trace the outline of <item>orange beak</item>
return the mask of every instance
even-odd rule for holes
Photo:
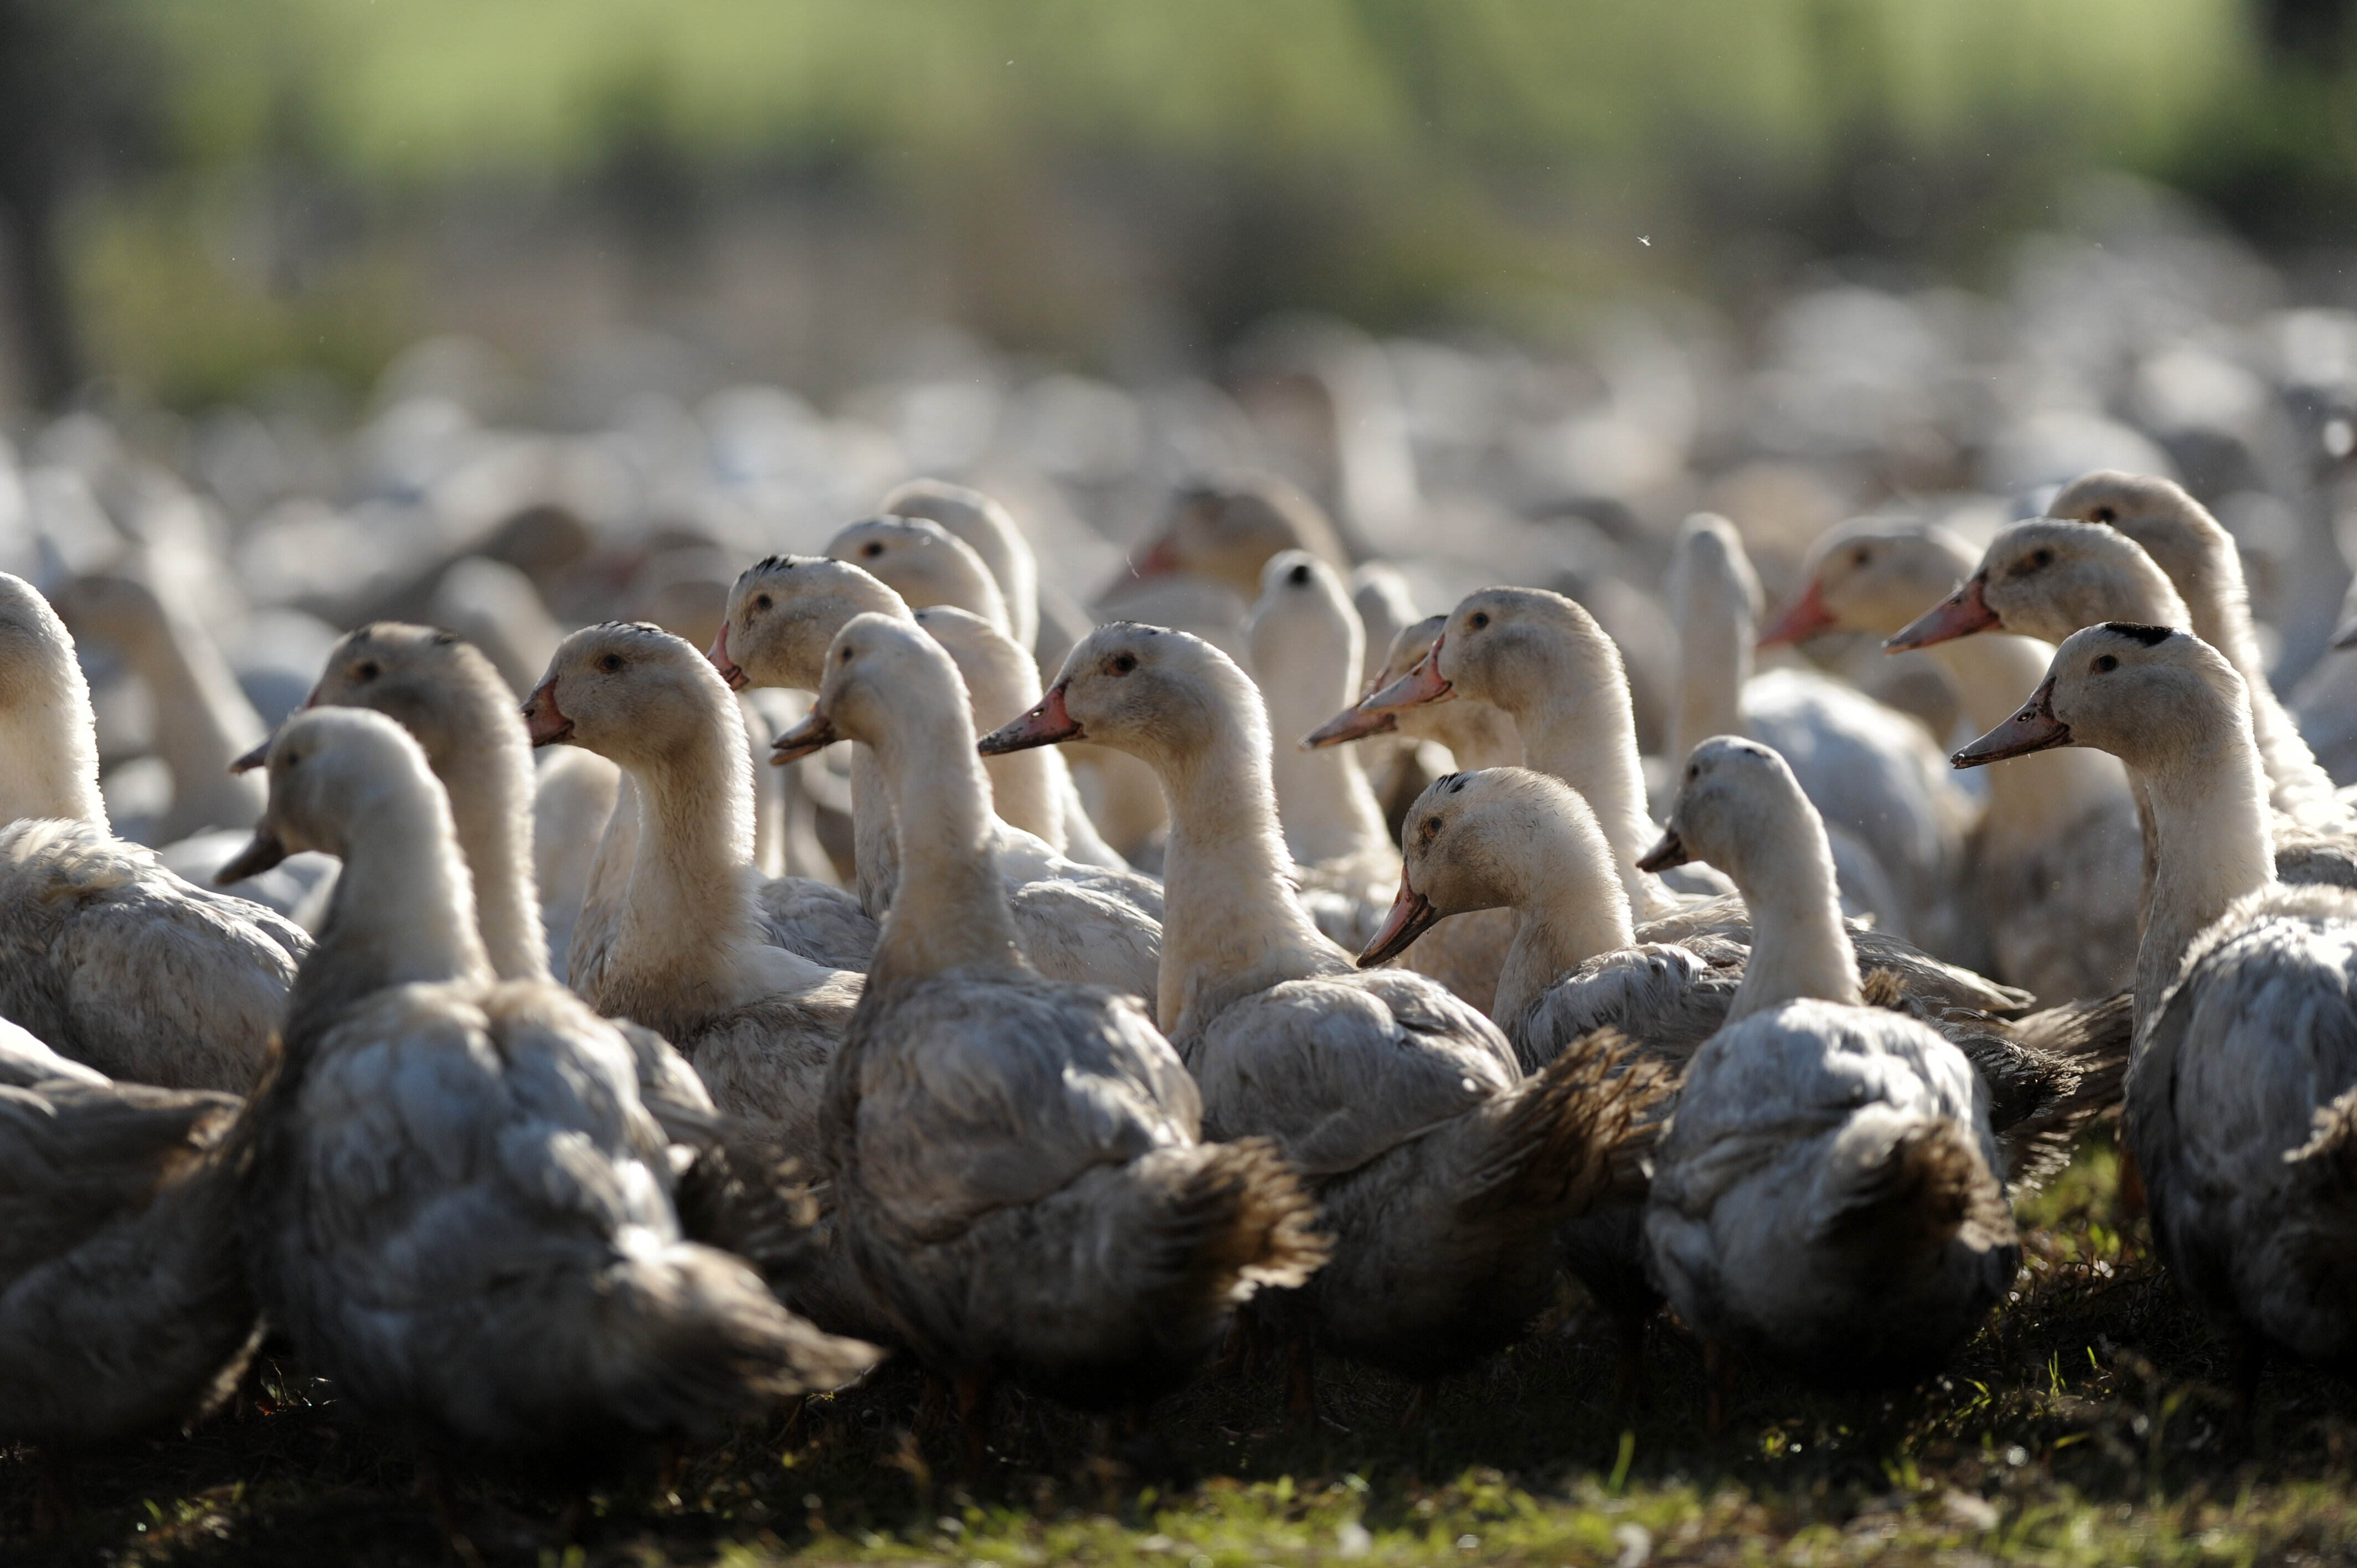
[[[1414,889],[1404,868],[1399,891],[1383,924],[1355,961],[1360,969],[1371,968],[1398,956],[1442,918],[1424,895]]]
[[[728,624],[724,617],[712,645],[705,655],[732,690],[743,690],[749,682],[748,677],[729,657],[727,645]]]
[[[1822,599],[1820,585],[1813,580],[1800,597],[1791,603],[1758,638],[1758,646],[1762,649],[1783,644],[1797,644],[1837,627],[1837,619],[1825,607]]]
[[[1904,651],[2000,627],[2000,618],[1986,606],[1984,596],[1986,577],[1977,573],[1947,598],[1884,642],[1885,651]]]
[[[976,746],[983,755],[999,755],[1084,737],[1082,726],[1070,716],[1065,705],[1065,686],[1060,682],[1050,688],[1036,706],[979,740]]]
[[[552,678],[543,682],[532,693],[522,708],[531,744],[535,747],[565,741],[573,735],[574,723],[558,709],[554,693],[555,681]]]
[[[1952,757],[1952,766],[1963,769],[2072,744],[2070,727],[2058,719],[2052,711],[2053,677],[2044,681],[2019,712]]]

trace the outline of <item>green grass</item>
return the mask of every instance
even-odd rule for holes
[[[2115,1219],[2113,1155],[2098,1143],[2026,1210],[2028,1255],[2018,1296],[1940,1378],[1890,1399],[1827,1398],[1753,1370],[1740,1377],[1724,1434],[1704,1431],[1699,1351],[1674,1325],[1657,1326],[1650,1352],[1653,1402],[1624,1427],[1611,1406],[1615,1348],[1603,1323],[1574,1304],[1512,1353],[1447,1386],[1427,1422],[1404,1430],[1407,1385],[1329,1361],[1320,1368],[1325,1422],[1312,1434],[1283,1430],[1281,1376],[1207,1378],[1158,1409],[1156,1426],[1189,1478],[1149,1480],[1106,1456],[1090,1423],[1035,1401],[1006,1400],[993,1435],[999,1466],[978,1481],[957,1479],[953,1431],[920,1444],[909,1434],[920,1390],[913,1369],[889,1365],[870,1383],[686,1459],[662,1497],[651,1472],[597,1496],[577,1547],[561,1546],[554,1522],[565,1499],[468,1485],[459,1516],[489,1562],[527,1563],[1084,1563],[1178,1568],[1329,1562],[1598,1563],[1636,1561],[1806,1563],[2000,1560],[2057,1564],[2334,1562],[2357,1558],[2350,1471],[2357,1457],[2357,1402],[2347,1387],[2296,1365],[2269,1369],[2254,1433],[2236,1427],[2225,1387],[2231,1359],[2156,1265],[2143,1225]],[[251,1386],[246,1407],[186,1437],[123,1443],[81,1459],[76,1524],[38,1546],[26,1536],[38,1475],[30,1454],[0,1456],[0,1557],[11,1562],[266,1564],[436,1562],[441,1547],[404,1454],[339,1421],[325,1391],[271,1363]]]

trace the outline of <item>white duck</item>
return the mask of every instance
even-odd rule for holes
[[[1055,854],[1046,843],[1001,822],[994,832],[993,858],[1006,886],[1025,955],[1049,978],[1109,987],[1152,999],[1159,963],[1161,890],[1153,880],[1133,872],[1082,865]],[[824,558],[778,556],[759,563],[742,575],[729,596],[726,622],[708,656],[731,685],[777,685],[814,692],[823,677],[823,654],[834,635],[856,613],[910,614],[895,591],[857,567]],[[852,769],[856,890],[862,905],[878,918],[889,906],[897,878],[897,850],[888,795],[864,746],[854,746]]]
[[[1977,927],[1958,918],[1955,897],[1965,832],[1977,812],[1943,765],[1943,756],[1921,725],[1843,682],[1801,669],[1752,673],[1754,629],[1762,594],[1737,530],[1724,518],[1699,513],[1684,525],[1675,542],[1667,594],[1678,630],[1680,661],[1667,756],[1683,758],[1705,737],[1745,734],[1779,750],[1825,821],[1849,908],[1876,915],[1876,929],[1916,940],[1942,956],[1976,966],[1986,963]]]
[[[70,635],[49,606],[24,581],[0,573],[0,1015],[12,1019],[62,1054],[117,1079],[173,1088],[246,1090],[258,1074],[307,937],[292,923],[259,905],[189,884],[159,865],[151,852],[112,837],[98,785],[97,751],[88,692]]]
[[[1313,1185],[1335,1242],[1334,1257],[1303,1294],[1318,1337],[1334,1350],[1429,1382],[1520,1337],[1551,1291],[1554,1264],[1542,1240],[1560,1222],[1603,1202],[1629,1179],[1641,1137],[1633,1131],[1660,1090],[1649,1069],[1625,1070],[1618,1049],[1599,1040],[1525,1079],[1503,1036],[1479,1014],[1425,976],[1392,970],[1361,972],[1312,923],[1295,892],[1270,781],[1269,735],[1260,694],[1234,662],[1207,642],[1186,634],[1118,622],[1082,639],[1039,707],[981,742],[985,753],[1083,737],[1140,756],[1161,776],[1172,825],[1165,864],[1168,906],[1157,1020],[1203,1089],[1206,1133],[1216,1137],[1270,1136]],[[1296,1412],[1308,1404],[1308,1361],[1297,1359]]]
[[[1495,705],[1459,695],[1453,700],[1375,712],[1349,706],[1308,736],[1303,745],[1318,748],[1394,733],[1411,742],[1429,741],[1447,748],[1458,772],[1523,765],[1523,750],[1513,720]],[[1443,918],[1397,960],[1405,967],[1442,981],[1457,996],[1485,1011],[1504,1028],[1506,1022],[1491,1011],[1503,965],[1517,929],[1514,911],[1502,908],[1464,911]],[[1363,684],[1362,696],[1383,690],[1408,675],[1424,658],[1446,625],[1447,616],[1433,616],[1405,626],[1394,635],[1387,655],[1373,662]]]
[[[2136,800],[2115,759],[2081,749],[2013,760],[1990,770],[1989,803],[1967,846],[1965,878],[1968,906],[1988,935],[1996,975],[2052,1002],[2108,995],[2126,985],[2136,957],[2143,846]],[[1825,631],[1889,636],[1974,571],[1975,557],[1964,542],[1942,527],[1865,520],[1830,531],[1813,546],[1801,572],[1802,591],[1761,637],[1762,644],[1803,641]],[[2025,636],[1992,635],[1939,641],[1926,650],[1949,679],[1975,728],[1984,731],[2003,721],[2021,692],[2034,686],[2052,650]]]
[[[17,1026],[0,1020],[0,1443],[34,1442],[57,1450],[198,1417],[229,1392],[260,1333],[234,1227],[237,1173],[232,1131],[242,1101],[231,1095],[118,1083],[52,1052]]]
[[[1360,679],[1365,634],[1338,574],[1308,551],[1284,551],[1270,558],[1245,632],[1255,679],[1268,711],[1274,744],[1272,773],[1282,826],[1308,910],[1328,936],[1347,947],[1362,947],[1379,923],[1399,871],[1399,856],[1355,750],[1311,747],[1301,738],[1352,697]]]
[[[986,569],[1004,603],[1006,621],[1002,628],[1027,653],[1036,649],[1039,629],[1038,566],[1035,553],[1006,508],[983,491],[926,477],[902,483],[888,493],[877,510],[885,515],[932,521],[967,546]],[[962,597],[939,601],[980,613]],[[918,601],[904,592],[913,607]],[[874,573],[888,582],[885,572]]]
[[[1732,875],[1755,913],[1752,955],[1724,1026],[1690,1061],[1670,1132],[1656,1151],[1644,1224],[1649,1274],[1707,1346],[1735,1347],[1824,1385],[1878,1387],[1909,1381],[1938,1367],[1978,1326],[2015,1274],[2020,1253],[1998,1174],[1985,1090],[1958,1049],[1925,1023],[1863,1004],[1855,956],[1836,901],[1831,852],[1816,814],[1779,754],[1752,741],[1715,736],[1689,757],[1663,839],[1646,865],[1707,856]]]
[[[381,714],[320,707],[290,718],[269,753],[270,800],[244,865],[303,847],[340,855],[346,865],[326,925],[296,987],[281,1068],[253,1102],[254,1161],[241,1226],[267,1315],[358,1413],[430,1447],[513,1466],[575,1468],[609,1464],[651,1442],[703,1439],[782,1395],[840,1384],[875,1359],[871,1347],[828,1337],[783,1310],[744,1261],[681,1239],[665,1137],[638,1094],[631,1047],[617,1029],[553,983],[496,981],[476,930],[468,876],[444,796],[415,742]]]
[[[1428,653],[1410,672],[1358,705],[1362,717],[1469,698],[1491,703],[1513,715],[1531,767],[1573,787],[1592,811],[1612,852],[1641,940],[1675,942],[1706,933],[1749,941],[1749,917],[1739,898],[1680,896],[1636,865],[1654,832],[1643,815],[1641,769],[1627,686],[1614,645],[1584,609],[1566,597],[1541,590],[1491,587],[1468,596],[1452,611]],[[1898,970],[1907,993],[1935,1011],[1955,1005],[1998,1013],[2020,1011],[2034,998],[1932,957],[1888,932],[1852,929],[1849,940],[1870,951],[1874,967]]]
[[[578,745],[610,758],[631,778],[639,800],[635,848],[619,879],[609,941],[593,965],[576,964],[571,985],[604,1015],[628,1018],[659,1032],[693,1063],[719,1107],[762,1128],[784,1149],[800,1156],[815,1148],[817,1107],[827,1068],[861,990],[858,974],[829,968],[767,941],[751,853],[752,777],[741,718],[726,686],[694,646],[648,625],[608,622],[567,636],[524,710],[533,744]]]
[[[2244,680],[2224,655],[2185,631],[2113,622],[2079,630],[2059,647],[2044,680],[2015,716],[1956,755],[1964,767],[2062,745],[2094,746],[2118,757],[2144,788],[2155,815],[2157,863],[2149,918],[2136,966],[2137,1036],[2124,1117],[2127,1144],[2141,1174],[2156,1239],[2186,1293],[2243,1341],[2245,1397],[2269,1347],[2348,1371],[2357,1364],[2357,1023],[2349,996],[2357,977],[2357,893],[2333,886],[2287,886],[2273,867],[2267,783]]]
[[[1516,768],[1444,777],[1415,801],[1407,822],[1402,891],[1383,931],[1359,961],[1364,966],[1405,949],[1448,913],[1507,906],[1520,918],[1493,1010],[1526,1069],[1536,1070],[1596,1029],[1612,1026],[1653,1056],[1679,1064],[1723,1026],[1751,957],[1744,943],[1706,931],[1674,941],[1645,941],[1631,921],[1608,844],[1577,794],[1548,777]],[[2091,1117],[2116,1102],[2129,1043],[2130,1010],[2125,993],[2091,1004],[2067,1004],[2011,1022],[1949,1003],[1933,989],[1910,995],[1908,972],[1885,965],[1851,933],[1860,985],[1873,984],[1878,1004],[1920,1016],[1960,1047],[1989,1087],[2004,1176],[2012,1184],[2041,1180],[2069,1156],[2071,1140]]]
[[[1028,590],[1011,563],[1011,545],[1003,538],[993,553],[1010,559],[1004,577],[972,543],[944,524],[929,520],[932,511],[956,512],[936,493],[905,494],[906,487],[889,498],[906,505],[931,507],[928,511],[866,520],[841,530],[828,544],[828,556],[856,565],[893,590],[912,611],[937,607],[962,609],[984,620],[1018,650],[1029,647],[1009,593]],[[1126,871],[1127,862],[1106,843],[1085,809],[1069,767],[1060,754],[1050,754],[1027,764],[1029,772],[1045,771],[1049,798],[1033,806],[1026,796],[1016,815],[1004,800],[997,809],[1000,818],[1045,842],[1058,854],[1082,864]],[[1038,699],[1039,673],[1036,661],[1028,682],[1032,693],[1005,714],[1008,717]],[[968,516],[974,534],[987,543],[996,531],[982,527],[982,512]],[[1034,634],[1037,625],[1035,578],[1028,594]],[[1002,775],[993,768],[994,791],[999,791]]]
[[[1300,1286],[1326,1255],[1312,1204],[1269,1143],[1202,1144],[1200,1095],[1178,1058],[1131,997],[1044,979],[1022,958],[1004,889],[990,863],[990,799],[960,677],[942,650],[905,618],[863,613],[834,637],[816,706],[780,744],[790,755],[852,736],[870,747],[892,793],[900,843],[900,893],[887,918],[870,980],[828,1087],[826,1148],[841,1234],[862,1278],[927,1367],[958,1384],[970,1453],[977,1455],[987,1415],[975,1405],[1001,1376],[1083,1408],[1137,1407],[1177,1386],[1218,1340],[1236,1306],[1263,1286]]]
[[[2035,518],[2013,524],[1996,534],[1970,579],[1885,642],[1893,650],[1934,646],[1947,639],[1991,630],[2014,631],[2058,643],[2083,627],[2109,621],[2190,628],[2194,618],[2164,571],[2138,543],[2106,523]],[[2270,772],[2272,823],[2279,875],[2290,881],[2357,886],[2357,839],[2346,824],[2333,825],[2330,808],[2319,803],[2307,774],[2315,765],[2296,735],[2271,750],[2261,742],[2262,763],[2286,768],[2284,778]],[[2245,682],[2252,698],[2255,737],[2264,729],[2261,712],[2274,701]],[[2151,830],[2149,804],[2142,804],[2147,835]],[[2147,842],[2147,872],[2154,865]]]

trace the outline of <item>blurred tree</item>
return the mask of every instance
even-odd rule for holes
[[[7,242],[9,307],[37,402],[53,406],[72,394],[85,375],[60,231],[66,207],[78,188],[108,166],[142,156],[153,144],[152,109],[160,81],[144,29],[123,0],[0,0],[0,222]]]

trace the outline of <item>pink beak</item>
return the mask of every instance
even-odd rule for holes
[[[531,744],[535,747],[568,740],[575,725],[558,708],[554,693],[555,681],[552,678],[543,682],[532,693],[522,708]]]
[[[979,740],[978,750],[985,755],[999,755],[1084,737],[1082,726],[1071,718],[1065,705],[1065,684],[1059,682],[1031,709]]]
[[[2070,726],[2059,720],[2051,709],[2055,680],[2050,676],[2040,684],[2020,712],[1951,757],[1952,764],[1958,770],[2072,744]]]
[[[1131,563],[1132,576],[1143,579],[1176,574],[1181,567],[1173,535],[1165,533],[1154,541],[1143,556]]]
[[[1404,867],[1399,891],[1382,925],[1355,961],[1360,969],[1369,968],[1398,956],[1442,918],[1426,897],[1413,888]]]
[[[728,626],[725,617],[705,656],[732,690],[743,690],[749,682],[748,677],[729,657],[727,646]]]
[[[1456,695],[1453,685],[1438,672],[1437,660],[1445,645],[1445,633],[1410,671],[1383,689],[1361,700],[1354,712],[1371,716],[1400,709],[1448,700]]]
[[[1824,606],[1819,585],[1813,580],[1800,597],[1788,606],[1759,637],[1757,645],[1762,649],[1781,644],[1796,644],[1837,627],[1837,618]]]
[[[1884,642],[1885,650],[1895,652],[1916,649],[2000,627],[2000,618],[1984,602],[1985,576],[1977,573],[1951,596]]]
[[[815,705],[800,723],[774,739],[770,765],[782,767],[816,753],[840,738],[830,719]]]

